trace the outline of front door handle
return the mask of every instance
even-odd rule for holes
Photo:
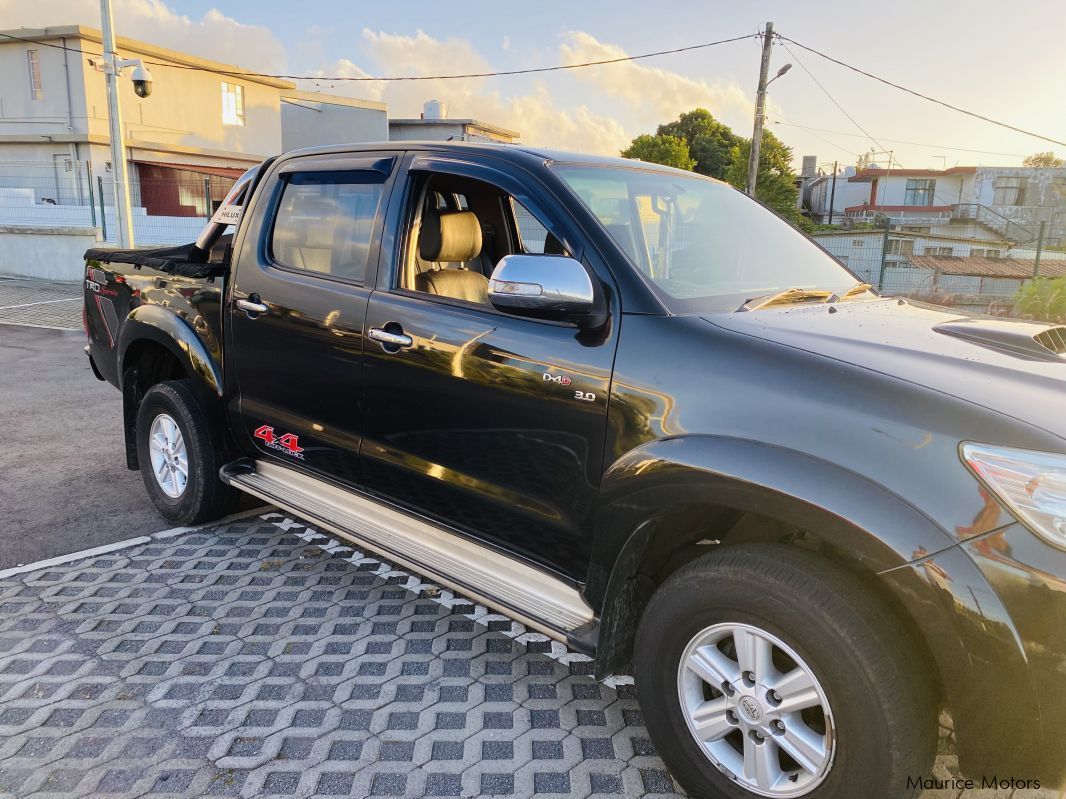
[[[239,298],[236,302],[237,307],[246,312],[250,318],[255,318],[257,315],[266,313],[270,310],[267,305],[259,301],[258,295],[254,294],[247,299]]]
[[[413,343],[412,337],[402,332],[402,328],[396,323],[390,323],[384,328],[370,328],[368,334],[370,338],[381,343],[386,351],[396,352],[401,348],[411,347]]]

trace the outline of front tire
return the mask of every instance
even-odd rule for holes
[[[137,452],[143,479],[150,498],[162,516],[178,525],[196,525],[221,517],[226,509],[232,493],[217,475],[223,463],[215,426],[206,408],[188,380],[159,382],[146,392],[138,410],[136,425]]]
[[[759,796],[781,799],[883,799],[914,796],[917,781],[931,773],[937,737],[937,702],[929,681],[915,669],[917,658],[897,619],[852,576],[808,553],[782,547],[754,545],[718,551],[694,560],[669,577],[652,598],[640,622],[635,643],[634,674],[648,730],[663,760],[690,796],[714,799],[749,799]]]

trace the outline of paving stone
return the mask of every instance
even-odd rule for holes
[[[445,605],[446,592],[408,591],[406,574],[379,575],[381,562],[365,560],[297,521],[277,513],[0,580],[0,793],[111,797],[290,796],[497,796],[676,795],[677,787],[651,745],[632,685],[610,687],[590,677],[591,662],[581,657],[558,660],[559,646],[511,621],[494,619],[484,626],[469,616],[485,610],[461,601]],[[939,759],[937,773],[951,773],[950,740]]]

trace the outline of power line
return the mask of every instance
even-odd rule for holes
[[[880,149],[887,152],[887,149],[862,127],[851,115],[833,96],[826,88],[813,74],[786,44],[784,46],[786,50],[796,61],[811,79],[854,126]]]
[[[246,71],[229,71],[208,67],[192,65],[183,65],[144,60],[148,65],[214,73],[234,77],[251,77],[328,82],[422,81],[462,79],[532,74],[574,69],[638,60],[708,48],[724,44],[755,38],[751,33],[746,35],[672,49],[573,64],[565,64],[534,68],[425,76],[336,76],[275,74]],[[0,34],[6,38],[93,56],[101,56],[101,53],[92,53],[79,49],[35,39],[15,36],[8,34]]]
[[[935,149],[942,149],[963,152],[1008,157],[1025,158],[1024,154],[989,151],[945,145],[899,140],[881,137],[882,141],[898,144],[927,147]],[[814,135],[813,131],[852,137],[865,137],[865,135],[808,126],[777,118],[773,123],[799,128]],[[845,149],[825,139],[821,139],[841,149]]]
[[[882,83],[912,95],[955,111],[1010,130],[1058,145],[1066,146],[1066,142],[1036,133],[962,108],[898,84],[849,64],[780,34],[774,34],[779,38],[829,61]]]

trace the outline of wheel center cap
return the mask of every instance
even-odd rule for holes
[[[738,703],[738,707],[743,715],[752,723],[758,723],[762,718],[763,714],[762,709],[757,701],[753,698],[749,696],[742,696]]]

